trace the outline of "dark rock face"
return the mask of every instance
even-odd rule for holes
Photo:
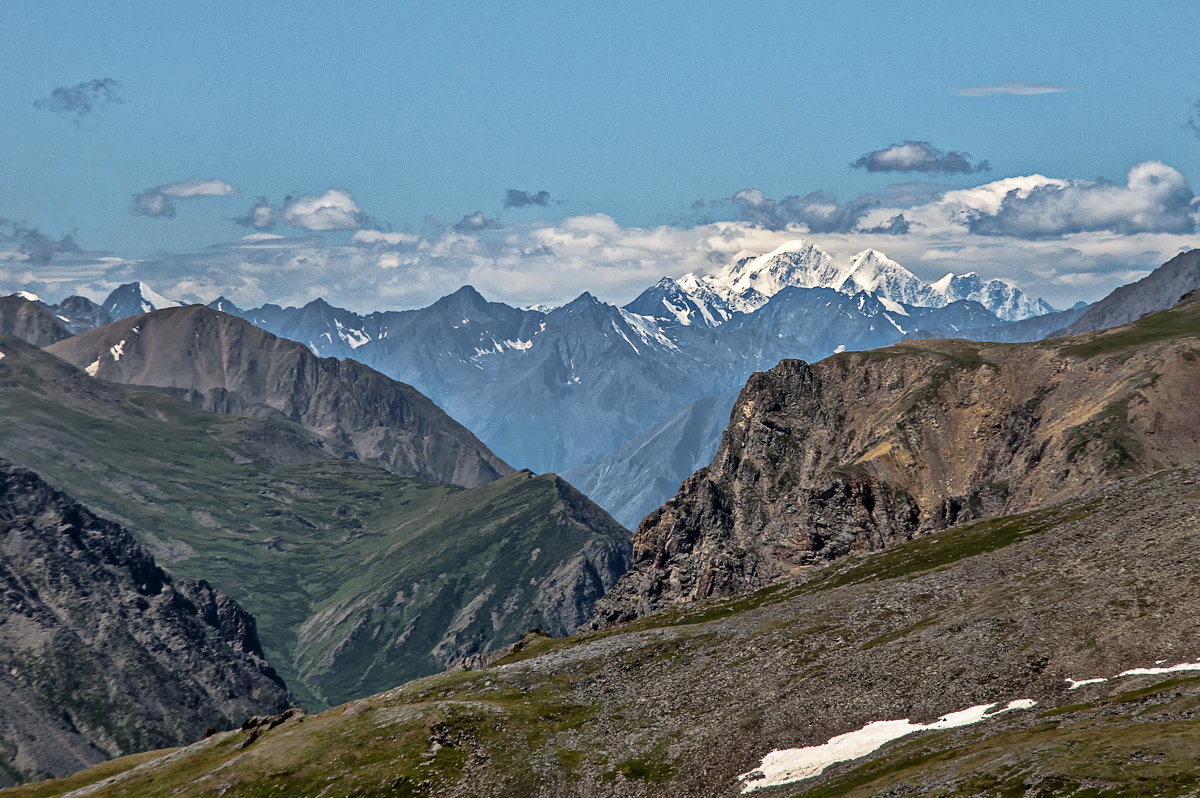
[[[56,306],[52,306],[52,310],[61,321],[65,324],[73,336],[86,331],[113,322],[113,318],[103,307],[82,296],[71,296],[66,298]]]
[[[1186,294],[1200,288],[1200,248],[1176,256],[1143,279],[1117,288],[1112,293],[1089,308],[1083,314],[1060,331],[1058,335],[1071,335],[1108,328],[1134,321],[1149,313],[1172,307]]]
[[[15,295],[0,297],[0,333],[13,335],[39,347],[49,345],[70,337],[71,333],[64,324],[40,303],[31,301]]]
[[[660,607],[766,585],[846,554],[875,550],[974,518],[1020,512],[1062,500],[1117,478],[1193,461],[1200,456],[1200,416],[1178,399],[1200,394],[1200,302],[1196,300],[1127,328],[1033,345],[974,345],[961,341],[915,341],[875,352],[839,355],[816,364],[786,360],[770,371],[753,375],[741,394],[713,463],[687,480],[675,497],[644,520],[634,536],[634,568],[597,607],[596,626],[641,616]]]
[[[49,486],[35,474],[0,459],[0,781],[0,786],[24,779],[62,776],[115,755],[194,742],[209,728],[233,728],[249,714],[280,711],[292,703],[285,687],[263,657],[254,622],[234,601],[202,581],[173,580],[123,528],[96,515]]]
[[[315,357],[304,345],[279,338],[233,316],[198,305],[164,310],[124,320],[79,336],[47,350],[98,377],[113,382],[180,389],[192,404],[213,412],[281,416],[321,435],[336,454],[378,465],[399,474],[472,487],[492,481],[512,470],[468,431],[411,386],[390,379],[357,362]]]

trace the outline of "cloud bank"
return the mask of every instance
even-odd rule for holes
[[[30,289],[49,296],[78,292],[99,299],[118,284],[141,278],[172,299],[206,302],[224,294],[245,308],[268,302],[301,305],[319,296],[359,311],[422,306],[469,283],[491,298],[519,305],[566,302],[586,289],[608,301],[625,303],[661,277],[717,269],[742,251],[766,252],[793,238],[807,237],[841,261],[868,247],[881,250],[927,280],[968,271],[1009,279],[1060,307],[1095,299],[1200,242],[1196,234],[1200,206],[1184,176],[1167,164],[1148,162],[1131,166],[1123,183],[1061,179],[1037,175],[1005,178],[962,189],[911,182],[843,202],[821,192],[773,199],[760,189],[744,189],[727,205],[741,218],[691,226],[625,227],[602,213],[505,226],[479,212],[423,235],[366,228],[328,242],[320,236],[287,237],[262,231],[202,250],[135,261],[76,251],[70,236],[56,242],[7,228],[8,249],[0,248],[0,290]],[[346,191],[286,202],[294,220],[318,230],[344,230],[362,212]]]
[[[34,106],[71,119],[77,124],[94,111],[105,106],[122,103],[123,99],[116,94],[121,84],[112,78],[104,77],[75,85],[55,88],[48,97],[34,102]]]
[[[135,213],[154,218],[174,218],[177,211],[174,200],[205,196],[225,196],[239,193],[234,187],[224,181],[215,179],[192,178],[188,180],[166,184],[145,190],[136,195],[133,200],[133,209]]]
[[[946,174],[967,174],[986,171],[990,168],[987,161],[972,162],[970,154],[954,151],[944,152],[927,142],[910,140],[868,153],[851,163],[851,167],[864,169],[870,172],[910,172]]]

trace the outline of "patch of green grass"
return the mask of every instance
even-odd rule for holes
[[[675,776],[675,767],[659,755],[653,755],[631,758],[621,761],[616,765],[615,770],[627,779],[654,783],[667,781]]]
[[[1064,354],[1084,358],[1127,352],[1138,347],[1173,339],[1200,335],[1200,314],[1190,307],[1166,310],[1150,314],[1129,325],[1097,333],[1082,342],[1059,346],[1058,351]]]

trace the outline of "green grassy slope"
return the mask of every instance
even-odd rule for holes
[[[566,489],[556,477],[517,473],[472,491],[398,476],[355,462],[334,459],[321,450],[318,437],[288,422],[206,413],[151,390],[128,390],[93,380],[74,368],[15,339],[0,336],[0,454],[31,469],[99,513],[122,523],[151,548],[159,562],[177,576],[205,578],[234,597],[257,618],[266,654],[306,706],[325,706],[441,669],[446,658],[505,644],[533,626],[561,627],[554,607],[536,605],[537,588],[559,569],[587,554],[593,561],[620,560],[629,534],[606,516],[567,511]],[[460,616],[461,627],[444,642],[448,627]]]

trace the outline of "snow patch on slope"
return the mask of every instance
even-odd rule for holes
[[[930,724],[916,724],[907,719],[871,722],[857,730],[833,737],[822,745],[772,751],[764,757],[759,767],[737,777],[744,783],[743,793],[811,778],[818,775],[835,763],[861,758],[877,750],[889,742],[918,732],[962,727],[974,724],[1005,712],[1031,708],[1038,703],[1030,699],[1016,699],[999,709],[997,703],[978,705],[945,715]]]

